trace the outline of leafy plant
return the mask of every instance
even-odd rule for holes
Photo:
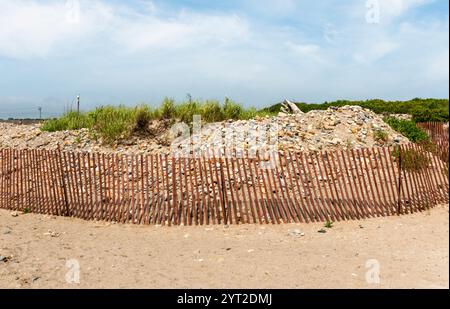
[[[388,117],[383,120],[393,128],[396,131],[400,133],[406,137],[411,141],[416,143],[419,142],[425,142],[429,140],[427,133],[421,129],[417,127],[415,122],[407,120],[400,120],[392,117]]]
[[[333,227],[333,222],[329,220],[327,220],[324,225],[325,228],[329,228],[329,229]]]

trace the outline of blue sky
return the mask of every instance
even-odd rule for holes
[[[106,104],[122,104],[133,105],[144,102],[157,105],[166,95],[182,101],[188,92],[197,98],[222,100],[227,96],[247,106],[265,106],[287,98],[300,101],[319,102],[341,99],[366,99],[375,98],[403,100],[419,97],[449,98],[449,21],[447,0],[240,0],[132,1],[74,0],[0,0],[0,117],[36,116],[38,106],[42,106],[44,116],[53,116],[62,112],[66,106],[72,104],[77,94],[81,94],[84,109]]]

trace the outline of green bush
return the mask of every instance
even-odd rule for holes
[[[308,112],[312,110],[325,110],[332,106],[341,107],[347,105],[354,105],[369,109],[378,114],[411,114],[414,122],[447,122],[449,118],[449,99],[424,99],[416,98],[408,101],[385,101],[377,99],[362,101],[354,101],[342,100],[331,102],[326,102],[319,104],[302,103],[300,102],[295,104],[304,112]],[[277,104],[267,108],[260,110],[267,113],[278,113],[281,108],[281,104]]]
[[[417,127],[415,122],[406,120],[401,120],[392,117],[388,117],[383,120],[393,128],[396,131],[400,133],[406,137],[411,141],[415,143],[424,142],[429,140],[428,134],[421,129]]]

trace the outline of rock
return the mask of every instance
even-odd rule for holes
[[[282,112],[283,112],[287,114],[303,114],[303,112],[299,109],[297,105],[286,99],[282,104]]]
[[[43,234],[46,236],[48,236],[55,237],[55,238],[60,236],[61,234],[50,230],[47,232]]]
[[[293,229],[295,230],[290,231],[289,235],[292,236],[303,236],[306,234],[300,231],[302,230],[297,229]]]
[[[342,142],[342,140],[341,139],[336,137],[337,138],[333,138],[331,141],[331,144],[336,145],[341,144]]]
[[[320,229],[319,231],[318,229],[318,233],[324,233],[328,232],[324,229]]]
[[[12,256],[4,256],[0,255],[0,262],[6,263],[10,261],[12,258]]]
[[[11,216],[14,217],[18,217],[19,215],[20,214],[16,211],[15,211],[11,213]]]

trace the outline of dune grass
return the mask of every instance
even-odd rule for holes
[[[227,120],[251,119],[258,115],[264,115],[268,113],[260,112],[253,108],[246,108],[226,98],[223,104],[215,100],[205,100],[207,101],[193,100],[178,104],[172,99],[166,98],[159,107],[153,108],[148,105],[143,104],[136,107],[116,106],[102,106],[88,112],[80,112],[70,111],[66,113],[59,118],[47,120],[42,125],[41,130],[51,132],[69,130],[73,130],[85,128],[93,130],[102,138],[103,142],[110,144],[118,140],[128,138],[134,133],[145,133],[151,120],[165,120],[180,121],[191,124],[194,115],[200,115],[204,123],[217,122]]]

